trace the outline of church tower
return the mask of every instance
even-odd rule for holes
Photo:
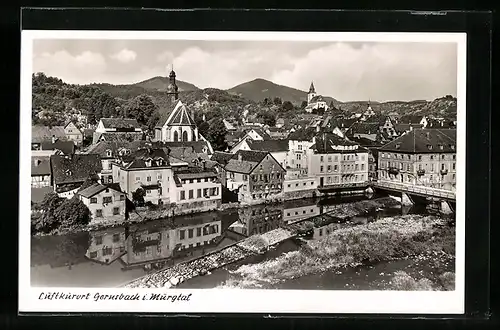
[[[173,69],[173,64],[172,67],[171,71],[169,75],[169,80],[170,80],[169,84],[167,88],[167,93],[170,97],[172,103],[175,103],[178,99],[178,94],[179,94],[177,85],[176,84],[176,75]]]
[[[316,96],[315,88],[313,83],[312,81],[309,89],[309,92],[307,96],[308,102],[308,104],[311,103],[312,99]]]

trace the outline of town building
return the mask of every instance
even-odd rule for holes
[[[309,176],[315,177],[319,178],[319,187],[333,187],[341,185],[357,185],[366,183],[368,180],[368,149],[362,147],[358,144],[342,138],[335,134],[331,133],[322,133],[314,137],[314,143],[311,148],[312,152],[308,158],[309,163],[308,168]]]
[[[250,204],[279,198],[283,190],[283,182],[285,177],[286,171],[269,152],[259,151],[238,150],[227,163],[225,167],[227,188],[232,191],[237,191],[238,199],[240,202]]]
[[[378,180],[381,182],[388,182],[403,183],[418,186],[424,186],[448,190],[455,190],[456,182],[456,129],[414,129],[382,147],[379,151],[378,164]]]
[[[271,139],[286,139],[288,136],[290,132],[289,130],[277,128],[278,127],[269,127],[265,130],[268,135],[269,135]]]
[[[315,88],[313,82],[311,82],[310,88],[307,97],[307,105],[305,108],[306,112],[311,113],[315,111],[321,110],[322,111],[328,111],[329,107],[326,102],[321,95],[316,94]]]
[[[172,142],[184,142],[197,141],[201,139],[198,129],[194,120],[194,113],[189,111],[185,105],[178,99],[172,111],[164,110],[158,123],[155,129],[155,141]]]
[[[95,183],[87,187],[80,189],[76,192],[77,197],[88,207],[91,213],[92,222],[98,222],[107,219],[114,218],[117,220],[124,220],[126,209],[126,195],[120,190],[120,186],[117,184],[112,184],[104,185],[100,183]]]
[[[427,128],[428,124],[428,119],[426,116],[422,115],[405,115],[407,116],[402,116],[399,121],[400,124],[418,124],[422,126],[419,128]]]
[[[72,141],[73,141],[75,145],[81,145],[83,142],[83,137],[84,139],[83,133],[75,124],[74,122],[70,121],[64,127],[65,137],[66,135],[67,140]]]
[[[314,144],[313,139],[316,134],[316,130],[313,128],[302,128],[290,134],[288,140],[288,158],[286,163],[287,175],[287,179],[295,179],[307,176],[308,174],[308,157],[310,147]]]
[[[48,157],[44,157],[40,159],[32,159],[31,172],[31,187],[36,188],[49,187],[51,184],[51,179],[50,158]]]
[[[41,143],[54,140],[66,140],[66,135],[63,126],[54,126],[50,127],[41,125],[32,125],[32,145],[31,150],[41,150]]]
[[[118,140],[127,141],[144,140],[144,133],[142,129],[136,119],[124,118],[101,118],[98,125],[94,132],[93,137],[93,144],[102,141],[114,141]]]
[[[71,198],[86,180],[90,178],[99,179],[99,175],[102,169],[102,164],[98,154],[74,154],[72,155],[54,155],[50,156],[51,176],[51,186],[53,186],[54,190],[60,197]]]
[[[289,141],[287,140],[254,140],[248,137],[248,138],[242,140],[230,149],[230,153],[234,154],[240,150],[267,151],[271,153],[274,158],[283,168],[287,168]]]
[[[280,228],[283,223],[283,205],[264,205],[255,206],[250,208],[242,208],[238,209],[238,220],[229,227],[232,230],[247,237],[254,235],[263,234],[272,230]]]

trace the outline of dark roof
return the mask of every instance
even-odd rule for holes
[[[140,128],[140,126],[136,119],[124,118],[101,118],[101,122],[102,122],[105,128]]]
[[[416,124],[420,123],[420,122],[424,116],[422,115],[408,115],[401,117],[400,120],[401,123],[412,124]]]
[[[50,160],[54,184],[84,182],[89,177],[98,173],[103,169],[99,155],[93,154],[75,154],[71,156],[51,155]]]
[[[324,101],[322,96],[321,95],[317,95],[315,96],[311,99],[310,103],[318,102],[322,102]]]
[[[439,131],[455,141],[456,141],[456,129],[440,129]]]
[[[84,197],[89,198],[109,188],[110,189],[116,190],[121,192],[122,191],[118,189],[118,190],[114,188],[114,186],[109,185],[105,185],[97,183],[94,184],[86,188],[79,191],[78,190],[78,194]]]
[[[131,142],[132,141],[139,140],[143,140],[145,136],[143,132],[137,132],[133,131],[135,132],[104,132],[106,133],[94,132],[93,135],[93,142],[94,144],[100,141],[101,138],[104,138],[105,141]]]
[[[40,159],[40,164],[36,165],[33,163],[32,162],[31,169],[31,176],[48,175],[50,175],[50,161],[48,157],[45,159]]]
[[[196,141],[174,142],[164,142],[164,145],[169,148],[173,150],[172,151],[176,148],[187,148],[192,149],[195,153],[199,154],[204,153],[210,154],[210,149],[207,142],[202,140],[198,140],[200,141]],[[207,152],[203,152],[204,148],[206,148]]]
[[[456,140],[452,136],[456,135],[456,130],[422,129],[414,129],[409,132],[388,143],[379,150],[382,151],[391,151],[409,153],[455,153],[456,145]]]
[[[115,158],[119,156],[119,151],[122,149],[133,151],[137,150],[140,148],[144,148],[149,142],[145,140],[137,140],[135,141],[101,141],[91,146],[86,153],[89,154],[98,154],[102,158]],[[111,156],[107,156],[107,152],[109,149],[111,152]]]
[[[354,134],[377,134],[377,131],[378,133],[380,127],[378,122],[373,123],[363,122],[355,122],[349,129],[349,133]]]
[[[410,127],[412,129],[421,129],[423,125],[419,124],[413,124],[403,123],[401,124],[396,124],[395,126],[395,130],[400,133],[410,131]]]
[[[311,141],[313,137],[317,134],[316,129],[312,127],[308,127],[310,128],[303,128],[299,129],[294,132],[293,132],[288,136],[288,140],[305,141]]]
[[[32,143],[40,143],[43,141],[52,140],[50,139],[54,136],[59,139],[65,139],[66,137],[65,133],[64,128],[63,126],[54,126],[50,128],[47,126],[38,125],[34,125],[33,127],[32,125]]]
[[[256,151],[238,150],[228,162],[225,168],[227,171],[247,174],[251,173],[254,169],[270,152],[264,151]],[[238,158],[241,157],[241,160]]]
[[[335,134],[331,133],[324,133],[316,135],[316,141],[315,145],[311,146],[311,149],[313,149],[318,153],[340,153],[344,151],[343,149],[338,150],[335,146],[359,146],[357,143],[350,141]],[[357,151],[364,151],[364,148],[358,147]],[[353,150],[344,150],[347,152],[353,152]]]
[[[211,169],[206,169],[195,167],[192,168],[176,171],[173,173],[180,179],[192,179],[203,178],[216,177],[218,173]]]
[[[233,154],[224,152],[217,151],[216,150],[210,159],[224,166],[226,165],[233,156]]]
[[[158,128],[162,127],[166,124],[168,125],[191,126],[196,126],[195,122],[190,113],[189,109],[179,100],[174,104],[170,104],[166,107],[160,110],[160,118],[156,126]],[[171,114],[173,114],[169,122],[167,122]]]
[[[133,152],[129,155],[123,156],[121,158],[122,162],[122,166],[127,169],[138,168],[146,168],[146,160],[149,159],[153,160],[150,167],[152,168],[170,166],[169,159],[169,152],[167,148],[142,148],[144,149],[139,149]],[[157,165],[154,160],[160,159],[161,157],[165,162],[161,165]]]
[[[287,140],[276,140],[258,141],[254,141],[248,138],[247,142],[251,150],[263,151],[276,152],[281,152],[288,151],[289,147],[289,141]]]
[[[358,118],[332,118],[330,127],[334,127],[336,126],[340,128],[347,128],[351,127],[354,123],[358,121]]]
[[[356,143],[363,147],[381,147],[383,144],[379,141],[378,140],[374,141],[366,138],[350,138],[351,141]]]
[[[431,128],[444,129],[453,128],[454,126],[452,122],[448,120],[444,120],[440,121],[440,120],[429,119],[428,122],[426,129],[427,128]]]
[[[68,155],[73,154],[75,149],[75,145],[73,141],[59,140],[58,138],[54,143],[50,140],[41,142],[41,150],[60,150],[63,154]]]
[[[95,131],[95,129],[84,129],[83,132],[84,137],[85,137],[89,138],[88,137],[92,138]]]
[[[376,114],[366,118],[364,122],[367,123],[375,124],[375,123],[380,125],[381,127],[387,120],[388,119],[392,121],[389,116],[384,115],[380,114]]]

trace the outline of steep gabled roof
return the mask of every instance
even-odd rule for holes
[[[73,154],[75,149],[75,145],[73,141],[61,140],[57,139],[54,143],[50,140],[41,142],[41,150],[60,150],[63,154],[68,155]]]
[[[234,155],[234,154],[225,152],[215,151],[211,158],[211,160],[212,160],[224,166],[225,166]]]
[[[412,124],[416,124],[420,123],[420,122],[424,116],[422,115],[408,115],[401,117],[400,121],[401,123]]]
[[[359,152],[367,150],[362,147],[360,147],[358,143],[353,142],[341,137],[336,134],[332,133],[324,133],[316,135],[316,143],[309,149],[313,149],[316,152],[321,154],[324,153],[340,153],[345,151],[337,147],[350,147],[359,146],[355,150]],[[347,149],[346,152],[353,152],[353,150]]]
[[[36,125],[32,126],[32,143],[40,143],[43,141],[47,141],[51,140],[53,136],[57,138],[58,139],[66,139],[66,136],[64,130],[64,126],[54,126],[50,128],[46,126],[39,125]]]
[[[293,132],[288,136],[288,140],[301,141],[312,141],[313,137],[317,134],[316,129],[313,127],[310,127],[306,128],[302,128],[297,130]]]
[[[350,134],[377,134],[377,131],[378,133],[380,127],[378,122],[373,123],[363,122],[356,122],[348,130]]]
[[[251,149],[252,150],[260,151],[279,152],[284,152],[288,151],[289,147],[289,141],[285,139],[281,140],[253,141],[255,140],[248,139],[247,141],[248,145]]]
[[[269,153],[264,151],[254,151],[240,150],[233,155],[233,156],[228,162],[225,168],[227,171],[248,174],[252,172],[262,161]]]
[[[50,175],[51,171],[50,170],[50,162],[48,156],[47,158],[41,159],[40,158],[40,162],[37,166],[36,164],[32,163],[31,168],[31,176]]]
[[[145,140],[138,140],[136,141],[101,141],[93,145],[87,150],[86,154],[98,154],[102,158],[115,158],[119,156],[118,152],[122,149],[126,149],[132,151],[134,151],[144,147],[149,143]],[[111,156],[108,156],[107,151],[111,151]]]
[[[196,126],[194,119],[191,116],[189,111],[185,105],[179,100],[174,105],[170,105],[160,111],[160,119],[155,127],[160,128],[166,125],[173,126],[173,125],[178,126]]]
[[[112,189],[121,192],[121,191],[116,189],[112,186],[109,185],[109,186],[98,183],[96,183],[88,187],[77,192],[77,194],[78,194],[86,198],[89,198],[107,189]]]
[[[122,164],[125,169],[146,168],[146,160],[152,160],[150,168],[165,167],[170,166],[169,158],[169,154],[168,148],[143,148],[136,151],[128,155],[121,157]],[[155,161],[159,159],[163,159],[163,164],[157,165]]]
[[[399,137],[383,146],[379,151],[390,151],[408,153],[455,153],[456,145],[456,139],[452,138],[456,135],[456,130],[422,129],[414,129],[409,132]]]
[[[101,172],[102,166],[99,155],[93,154],[75,154],[71,156],[52,155],[50,158],[50,162],[52,170],[53,179],[55,184],[84,182],[89,177]]]
[[[130,128],[140,128],[140,126],[136,119],[126,118],[101,118],[100,122],[102,122],[104,127],[108,129]]]

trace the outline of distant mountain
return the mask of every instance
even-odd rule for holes
[[[170,82],[168,77],[157,76],[132,85],[133,86],[141,87],[145,89],[160,91],[166,91],[167,87]],[[199,88],[192,84],[178,80],[175,81],[180,91],[188,91],[199,90]]]
[[[254,80],[241,84],[227,90],[229,93],[240,96],[244,98],[252,100],[256,102],[260,102],[266,98],[273,99],[277,97],[281,98],[284,101],[289,101],[295,104],[300,105],[302,102],[307,100],[307,92],[286,86],[276,84],[270,81],[259,78]],[[336,104],[340,102],[330,97],[324,96],[323,97],[329,104],[332,100]]]

